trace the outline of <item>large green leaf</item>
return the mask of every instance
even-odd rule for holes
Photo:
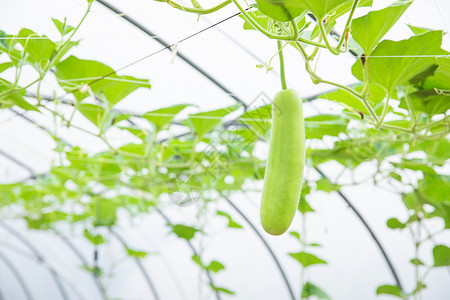
[[[292,20],[296,17],[300,15],[304,10],[304,8],[298,5],[298,0],[256,0],[258,8],[261,12],[275,20],[284,22],[288,22]]]
[[[396,2],[388,7],[378,11],[373,11],[364,16],[353,20],[351,27],[351,33],[354,39],[364,50],[365,55],[370,55],[378,43],[389,30],[398,20],[404,12],[410,5],[413,2],[406,2],[402,0]]]
[[[450,266],[450,248],[444,245],[436,245],[433,250],[434,266],[438,267],[441,266]]]
[[[39,111],[37,108],[25,100],[24,96],[26,91],[24,90],[18,90],[20,91],[14,89],[14,85],[12,83],[0,78],[0,94],[7,93],[0,97],[0,108],[7,108],[11,107],[15,105],[25,110],[30,110]],[[19,89],[20,87],[15,86]]]
[[[396,87],[405,83],[419,73],[427,69],[435,63],[434,55],[445,55],[448,53],[441,49],[442,37],[442,31],[431,31],[422,35],[414,36],[406,40],[396,41],[387,40],[380,42],[369,58],[366,58],[364,67],[368,69],[370,81],[378,83],[386,89],[389,93],[393,93]],[[362,81],[363,78],[361,61],[357,61],[353,66],[352,71],[355,76]]]
[[[322,1],[314,0],[297,0],[297,2],[299,6],[309,10],[320,20],[322,19],[328,14],[339,8],[340,6],[344,5],[353,0],[320,0]],[[348,6],[348,9],[350,9],[350,6]]]
[[[86,103],[83,103],[78,106],[79,111],[89,120],[99,128],[101,132],[105,132],[107,130],[112,126],[117,123],[128,118],[130,115],[123,114],[116,111],[110,111],[112,110],[107,111],[102,107],[98,105]]]
[[[195,114],[190,114],[188,120],[188,124],[192,126],[196,133],[198,137],[202,137],[203,135],[207,133],[216,126],[221,123],[223,117],[238,109],[241,106],[237,104],[229,107]]]
[[[433,76],[427,78],[424,85],[424,88],[429,89],[435,89],[450,90],[450,57],[438,57],[437,59],[439,66],[437,70],[435,72]]]
[[[187,104],[177,104],[179,105],[175,105],[167,107],[166,107],[152,111],[150,111],[144,114],[143,117],[153,124],[156,128],[157,132],[158,131],[162,129],[173,120],[174,117],[189,105]]]
[[[19,42],[22,46],[29,56],[28,59],[33,65],[37,70],[42,70],[49,62],[51,60],[56,48],[56,44],[49,39],[45,36],[40,36],[31,30],[24,28],[18,33]]]
[[[368,111],[361,100],[352,94],[345,90],[339,89],[338,90],[326,93],[320,96],[320,98],[325,99],[336,102],[342,105],[346,108],[352,111],[365,114],[366,115],[370,113]],[[382,87],[377,84],[369,84],[369,91],[367,99],[371,105],[375,105],[379,103],[386,97],[386,93]],[[363,85],[359,85],[352,88],[358,92],[361,92],[363,88]]]
[[[150,88],[150,85],[146,79],[139,79],[129,76],[118,76],[113,69],[106,65],[97,61],[84,60],[71,56],[56,65],[56,70],[55,74],[59,83],[64,89],[67,92],[73,93],[77,100],[80,101],[89,96],[88,89],[90,88],[99,98],[105,98],[113,106],[132,92],[141,87]],[[105,78],[101,77],[108,76]]]
[[[338,136],[340,132],[344,132],[347,127],[349,120],[339,115],[334,115],[322,114],[317,116],[309,117],[305,118],[305,139],[322,139],[324,135],[331,136]]]

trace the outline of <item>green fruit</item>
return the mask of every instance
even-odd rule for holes
[[[263,227],[266,232],[273,235],[281,235],[288,229],[296,213],[301,192],[305,159],[305,136],[304,123],[301,99],[295,90],[288,89],[281,91],[275,95],[272,107],[272,125],[269,150],[269,155],[265,175],[260,213],[261,221]]]

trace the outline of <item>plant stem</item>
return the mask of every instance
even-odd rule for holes
[[[283,90],[287,89],[287,87],[285,75],[285,69],[283,52],[282,47],[281,41],[277,41],[278,50],[278,54],[280,61],[280,73],[281,85]]]
[[[355,0],[353,3],[344,31],[337,46],[336,47],[332,47],[329,42],[327,36],[327,34],[323,25],[323,23],[324,19],[318,19],[317,23],[323,39],[326,45],[330,52],[336,55],[337,55],[341,52],[342,52],[340,48],[341,48],[345,38],[347,34],[350,30],[350,26],[353,18],[354,13],[359,3],[359,0]]]

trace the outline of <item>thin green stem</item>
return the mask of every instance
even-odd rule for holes
[[[410,98],[409,93],[410,87],[409,85],[405,93],[405,97],[406,103],[408,110],[411,115],[412,126],[412,130],[414,133],[417,123],[415,109]]]
[[[297,24],[295,20],[291,20],[292,29],[293,33],[293,40],[298,40],[299,36],[299,30]]]
[[[321,19],[317,21],[321,35],[324,41],[326,46],[331,53],[337,55],[340,53],[340,52],[333,47],[329,42],[327,36],[327,34],[323,25],[323,20]]]
[[[435,121],[430,122],[424,125],[417,128],[418,132],[419,131],[438,125],[440,125],[440,123],[444,123],[445,125],[445,121],[450,118],[450,114],[443,119]]]
[[[337,46],[335,47],[331,46],[331,45],[328,40],[326,31],[323,25],[323,23],[324,19],[318,19],[317,23],[323,39],[326,45],[330,52],[336,55],[338,55],[341,51],[342,53],[341,48],[343,43],[346,38],[347,35],[350,30],[350,26],[353,18],[354,13],[359,3],[359,0],[355,0],[353,3],[349,16],[347,20],[343,34],[342,34]]]
[[[381,116],[376,125],[376,128],[379,128],[383,122],[384,119],[386,115],[389,108],[390,94],[388,92],[386,101],[383,107],[383,110]]]
[[[281,41],[277,41],[278,50],[278,54],[280,61],[280,73],[281,85],[283,90],[287,89],[287,87],[285,75],[285,69],[283,52],[282,47]]]
[[[305,66],[306,70],[311,76],[312,77],[320,83],[323,83],[332,85],[342,89],[348,92],[356,97],[360,100],[361,100],[373,119],[374,119],[376,123],[378,123],[378,119],[376,114],[374,110],[370,104],[364,96],[353,89],[343,85],[323,79],[315,73],[312,69],[308,60],[308,56],[305,49],[304,48],[299,41],[294,44],[296,45],[296,49],[300,51],[301,52],[305,62]]]
[[[191,7],[187,7],[170,0],[154,0],[160,2],[165,2],[177,9],[181,10],[185,12],[201,15],[209,14],[217,11],[226,6],[232,2],[231,0],[227,0],[213,7],[205,9],[201,8]]]
[[[339,52],[345,39],[347,34],[350,32],[350,28],[353,17],[353,16],[360,1],[361,0],[355,0],[353,3],[349,16],[347,20],[343,34],[342,34],[339,42],[337,47],[336,48]]]

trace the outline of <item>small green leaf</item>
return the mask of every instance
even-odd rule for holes
[[[398,220],[399,219],[393,218],[389,218],[387,222],[387,226],[391,229],[403,229],[407,226]]]
[[[231,295],[232,295],[236,294],[232,291],[223,287],[215,286],[217,285],[210,284],[210,286],[213,290],[223,293]]]
[[[145,251],[142,251],[134,250],[128,247],[126,247],[127,254],[130,256],[135,257],[141,259],[145,258],[149,253]]]
[[[69,33],[73,30],[74,30],[74,27],[67,24],[66,23],[66,19],[62,22],[54,18],[52,18],[52,20],[54,24],[62,36],[64,36]]]
[[[242,225],[241,225],[234,221],[230,215],[223,211],[218,210],[216,213],[217,215],[225,217],[228,221],[228,226],[229,228],[233,228],[242,229],[243,228]]]
[[[341,186],[333,183],[327,178],[322,178],[316,181],[317,189],[318,190],[324,191],[328,193],[333,192],[331,191],[336,191],[340,190]]]
[[[103,236],[99,234],[95,235],[91,233],[91,232],[86,229],[84,231],[84,235],[92,244],[97,245],[103,244],[104,242]]]
[[[306,282],[303,287],[302,294],[302,299],[307,299],[314,296],[318,299],[321,300],[330,300],[330,297],[320,288],[316,285],[315,285],[310,282]]]
[[[301,240],[300,238],[300,234],[298,232],[294,231],[290,231],[289,234],[295,238],[300,241]]]
[[[415,35],[419,35],[427,32],[432,31],[432,29],[430,29],[422,27],[417,27],[412,25],[408,25],[408,26]]]
[[[414,258],[410,260],[411,263],[415,265],[424,265],[424,264],[420,259]]]
[[[306,268],[312,265],[321,264],[327,264],[327,262],[310,253],[304,252],[299,252],[295,253],[289,253],[289,255],[299,262],[302,266]]]
[[[188,240],[188,241],[192,239],[199,230],[193,227],[192,227],[179,224],[172,226],[172,231],[179,237]]]
[[[379,286],[376,291],[377,295],[385,294],[395,296],[401,298],[402,298],[402,294],[400,289],[398,286],[390,285],[381,285],[383,286]]]
[[[434,267],[446,266],[450,266],[450,248],[444,245],[438,245],[433,248]]]
[[[220,271],[225,269],[225,266],[221,263],[215,260],[212,260],[208,266],[205,268],[209,271],[216,273]]]

